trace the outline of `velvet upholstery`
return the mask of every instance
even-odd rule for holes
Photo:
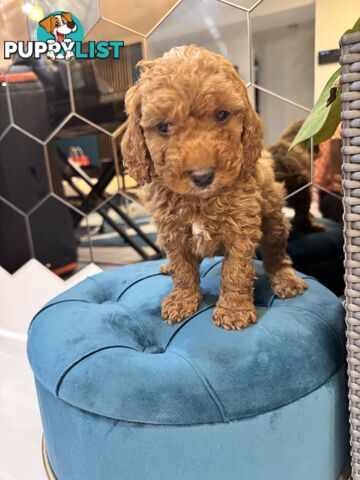
[[[39,383],[37,385],[49,460],[58,480],[262,480],[337,480],[348,456],[348,428],[345,368],[341,368],[324,385],[308,395],[286,406],[252,417],[233,422],[182,426],[165,426],[124,422],[110,418],[98,416],[77,408],[55,397]]]
[[[218,295],[221,258],[204,261],[201,266],[202,303],[199,312],[180,324],[170,326],[161,320],[160,302],[171,290],[171,279],[159,273],[160,261],[137,264],[108,271],[91,277],[52,300],[35,316],[29,331],[28,354],[36,378],[43,422],[50,460],[60,480],[119,479],[199,479],[198,469],[210,470],[204,478],[235,480],[261,480],[268,461],[280,462],[269,479],[319,479],[319,476],[284,475],[293,469],[297,447],[314,461],[314,472],[332,472],[323,479],[335,479],[346,453],[346,386],[343,367],[345,359],[344,336],[344,312],[340,301],[328,290],[311,277],[306,278],[309,288],[303,296],[282,300],[274,296],[260,262],[256,262],[257,276],[254,299],[260,317],[257,324],[239,332],[222,330],[212,323],[211,314]],[[166,448],[179,448],[179,457],[173,463]],[[181,461],[195,461],[194,470],[187,466],[174,468]],[[284,443],[281,453],[271,439],[272,434]],[[224,477],[218,476],[225,467],[230,472]],[[165,453],[160,458],[146,450]],[[320,452],[313,451],[316,444]]]

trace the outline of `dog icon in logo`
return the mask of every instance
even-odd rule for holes
[[[68,12],[61,12],[57,14],[51,14],[49,15],[39,22],[40,26],[44,28],[46,32],[53,36],[55,40],[48,40],[48,43],[53,43],[58,42],[59,44],[71,42],[71,39],[67,39],[66,36],[73,33],[77,30],[77,25],[73,19],[72,14]],[[66,51],[66,55],[55,55],[55,51],[48,51],[47,55],[51,60],[55,60],[57,58],[64,58],[68,61],[74,55],[72,51]]]

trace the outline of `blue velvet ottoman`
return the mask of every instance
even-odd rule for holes
[[[212,324],[211,314],[218,296],[221,259],[205,260],[201,267],[203,301],[199,312],[180,324],[169,326],[161,320],[160,302],[171,290],[171,278],[159,274],[159,261],[118,268],[89,278],[51,301],[35,317],[29,330],[28,353],[35,377],[46,443],[47,460],[58,480],[265,480],[336,480],[348,454],[347,391],[346,387],[344,337],[344,312],[340,301],[328,290],[312,278],[307,278],[309,288],[303,296],[285,300],[274,297],[260,263],[256,262],[257,274],[255,298],[259,316],[258,323],[242,331],[225,331]]]

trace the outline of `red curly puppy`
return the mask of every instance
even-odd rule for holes
[[[254,275],[253,260],[256,248],[261,241],[264,251],[263,261],[274,291],[280,298],[291,297],[303,292],[306,287],[305,282],[297,277],[286,252],[286,246],[289,229],[288,223],[282,212],[284,197],[283,186],[275,181],[270,158],[261,158],[262,140],[262,124],[249,101],[246,87],[230,63],[221,56],[194,45],[174,48],[159,59],[140,62],[141,76],[137,84],[128,90],[125,101],[128,118],[128,127],[122,141],[123,158],[131,176],[141,185],[146,184],[145,195],[147,204],[159,233],[158,239],[170,262],[166,269],[173,277],[173,292],[162,302],[162,317],[170,323],[180,322],[197,310],[201,299],[199,263],[205,257],[224,253],[220,294],[213,316],[214,323],[226,329],[241,329],[256,321],[256,312],[253,301]]]

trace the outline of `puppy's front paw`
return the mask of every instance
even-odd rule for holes
[[[195,292],[192,290],[176,289],[167,297],[165,299],[162,304],[162,316],[164,320],[171,324],[177,323],[182,321],[190,316],[197,311],[201,298],[200,292]]]
[[[67,51],[65,55],[65,60],[69,60],[74,57],[74,53],[71,51]]]
[[[162,264],[160,267],[160,273],[164,275],[172,275],[173,271],[173,268],[172,268],[170,263],[166,264]]]
[[[257,319],[256,309],[252,304],[247,307],[235,308],[231,309],[227,307],[221,305],[217,305],[213,313],[213,320],[216,325],[223,328],[227,330],[240,330],[245,328],[252,323],[256,323]]]
[[[297,276],[293,268],[289,267],[286,267],[273,274],[271,278],[272,288],[274,292],[278,297],[282,299],[294,297],[303,293],[307,289],[307,285],[305,281]]]

